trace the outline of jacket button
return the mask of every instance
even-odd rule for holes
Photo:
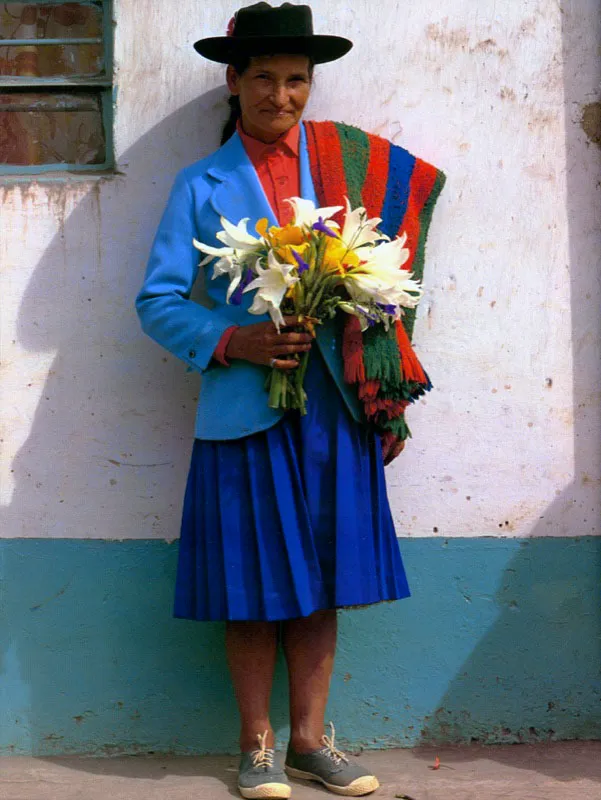
[[[194,350],[190,350],[189,352],[189,356],[192,360],[193,359],[196,357],[196,351]]]

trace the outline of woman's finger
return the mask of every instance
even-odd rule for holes
[[[299,364],[298,360],[292,359],[283,359],[275,358],[270,361],[269,366],[274,368],[288,371],[298,368]]]
[[[311,344],[292,344],[288,345],[276,345],[273,349],[274,356],[279,356],[288,354],[292,354],[306,352],[311,350]]]
[[[267,341],[272,345],[276,345],[305,344],[312,342],[312,338],[309,333],[291,332],[273,335],[268,337]]]

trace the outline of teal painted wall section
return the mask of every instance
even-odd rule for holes
[[[340,642],[329,711],[344,743],[367,747],[410,746],[425,742],[508,742],[578,738],[601,738],[601,612],[600,607],[601,539],[450,539],[400,539],[413,591],[412,599],[341,614]],[[185,753],[236,752],[237,718],[223,654],[221,625],[173,620],[170,611],[178,545],[157,541],[18,540],[0,541],[2,600],[0,623],[0,752],[24,754],[174,752]],[[274,694],[274,723],[282,742],[286,736],[286,693],[284,665],[280,663]]]

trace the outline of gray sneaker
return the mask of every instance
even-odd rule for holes
[[[335,732],[334,725],[330,721],[331,731],[331,737],[324,735],[321,740],[324,747],[318,750],[305,754],[297,753],[289,746],[286,758],[285,769],[289,777],[321,782],[328,790],[339,795],[355,797],[371,793],[379,787],[379,782],[375,776],[355,762],[349,760],[346,755],[335,747]]]
[[[267,731],[263,735],[257,734],[259,748],[242,754],[239,770],[238,781],[238,788],[241,796],[252,800],[266,798],[274,800],[285,800],[291,796],[291,787],[285,773],[281,767],[275,764],[275,753],[273,749],[266,747]]]

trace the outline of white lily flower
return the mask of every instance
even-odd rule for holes
[[[213,266],[212,280],[214,280],[222,275],[229,275],[230,281],[226,295],[226,301],[229,302],[231,296],[239,284],[245,267],[245,258],[238,258],[235,250],[229,247],[217,248],[201,243],[194,239],[193,241],[194,247],[208,255],[200,262],[199,266],[204,266],[214,259],[213,258],[218,257]]]
[[[403,232],[403,235],[390,241],[383,242],[370,249],[366,256],[366,268],[373,269],[380,269],[382,268],[399,270],[406,262],[409,258],[410,254],[410,250],[404,246],[407,239],[407,234]]]
[[[281,326],[285,323],[280,307],[286,293],[290,287],[299,281],[298,277],[290,274],[296,269],[296,265],[287,264],[279,262],[273,252],[269,250],[268,257],[268,267],[263,269],[258,261],[255,270],[259,275],[244,289],[244,293],[256,290],[255,298],[248,312],[259,315],[268,313],[279,331]]]
[[[199,266],[204,266],[210,262],[213,258],[217,257],[221,259],[228,259],[233,257],[235,253],[234,249],[230,247],[224,247],[220,248],[207,245],[193,238],[193,246],[197,249],[206,254],[206,257],[200,262]]]
[[[352,210],[347,196],[345,197],[346,207],[346,213],[341,238],[349,250],[355,250],[368,244],[373,244],[380,240],[390,238],[375,229],[382,222],[381,218],[376,218],[368,219],[366,210],[363,206]]]
[[[193,244],[195,248],[206,254],[206,258],[200,262],[200,266],[204,266],[215,257],[222,259],[235,258],[242,261],[249,256],[253,256],[263,244],[263,239],[254,237],[246,231],[249,218],[244,218],[235,226],[224,217],[219,218],[224,229],[216,233],[216,238],[227,246],[221,248],[208,245],[193,238]]]
[[[237,225],[234,225],[223,216],[219,218],[224,229],[216,234],[216,238],[227,246],[237,250],[247,251],[250,250],[256,250],[264,241],[260,238],[255,237],[248,233],[247,229],[248,217],[241,219]]]
[[[411,278],[412,274],[406,271],[396,269],[394,270],[381,270],[377,272],[356,272],[348,273],[345,277],[345,283],[352,298],[357,302],[375,302],[383,305],[398,306],[413,308],[417,306],[423,293],[420,284]]]
[[[311,228],[321,218],[324,222],[329,221],[329,225],[333,227],[338,227],[338,224],[331,220],[334,215],[344,207],[340,206],[316,208],[314,203],[310,200],[298,197],[294,197],[286,200],[292,207],[294,212],[294,219],[292,224],[301,227]]]
[[[257,238],[248,233],[247,228],[248,218],[241,219],[237,225],[233,225],[224,217],[219,218],[224,229],[216,233],[216,238],[227,246],[221,248],[208,245],[193,239],[193,245],[207,256],[200,262],[200,266],[205,266],[214,258],[219,259],[214,263],[212,279],[215,279],[225,274],[231,277],[226,296],[227,303],[240,283],[245,268],[250,262],[254,262],[258,251],[263,245],[263,238]]]
[[[345,277],[345,282],[350,295],[357,303],[370,301],[382,304],[413,308],[417,306],[423,293],[420,283],[413,279],[413,273],[399,268],[409,259],[409,250],[403,247],[406,241],[406,234],[399,238],[379,245],[371,249],[368,260],[353,270],[349,271]]]

